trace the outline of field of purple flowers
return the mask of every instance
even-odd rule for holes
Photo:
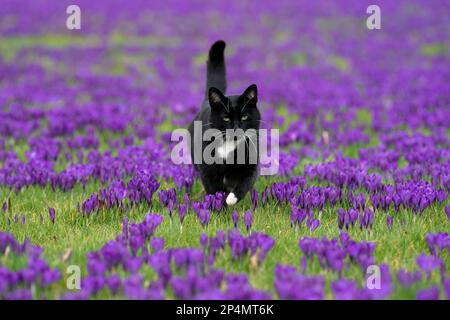
[[[73,1],[81,7],[82,21],[81,30],[66,30],[66,1],[28,1],[4,0],[0,6],[0,299],[95,299],[104,298],[155,299],[450,299],[450,29],[447,1],[376,1],[382,11],[382,30],[367,30],[366,23],[368,1],[302,1],[296,0],[216,1]],[[259,178],[252,193],[232,209],[224,206],[224,194],[206,196],[192,168],[171,163],[171,130],[187,126],[199,108],[204,93],[206,52],[216,39],[226,40],[229,93],[240,92],[251,83],[258,84],[264,128],[280,128],[280,169],[277,176]],[[367,267],[378,266],[381,278],[377,289],[366,287]],[[81,290],[68,286],[73,265],[81,270]]]

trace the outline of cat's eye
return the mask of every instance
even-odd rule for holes
[[[244,121],[248,119],[248,116],[245,115],[241,117],[241,120]]]
[[[226,122],[229,122],[231,120],[227,117],[225,117],[222,119]]]

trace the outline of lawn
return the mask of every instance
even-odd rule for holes
[[[6,3],[5,17],[17,23],[0,24],[0,76],[0,95],[0,207],[0,298],[55,299],[66,298],[97,299],[208,298],[243,299],[261,298],[300,299],[450,299],[450,185],[449,72],[448,27],[444,30],[440,3],[419,2],[415,5],[427,8],[422,19],[427,28],[412,28],[408,3],[383,4],[398,16],[399,27],[387,19],[380,31],[365,30],[363,4],[333,5],[327,8],[306,2],[282,1],[276,9],[266,0],[253,13],[246,4],[229,3],[229,20],[220,23],[220,4],[208,6],[204,17],[199,14],[202,3],[150,3],[144,11],[138,3],[128,5],[114,1],[109,15],[81,0],[80,7],[87,12],[82,30],[72,32],[57,26],[65,9],[48,1],[45,6],[51,9],[47,20],[37,13],[44,9],[33,5],[26,11],[17,11],[14,1]],[[259,177],[256,183],[257,205],[250,193],[234,207],[211,205],[197,176],[189,166],[176,166],[170,160],[170,132],[187,126],[199,108],[204,89],[204,64],[208,47],[217,38],[227,39],[226,58],[230,92],[238,91],[255,82],[259,87],[263,127],[280,129],[280,169],[277,175]],[[81,267],[81,290],[72,290],[67,287],[69,265]],[[381,289],[366,288],[369,264],[381,269]],[[175,190],[175,196],[167,204],[162,201],[160,191]],[[163,221],[153,229],[144,224],[160,214]],[[179,217],[187,198],[188,209],[183,223]],[[166,16],[179,18],[179,24],[164,23]],[[298,243],[311,239],[310,253]],[[253,250],[255,238],[269,241]],[[243,216],[252,212],[251,226],[247,226]],[[203,208],[208,212],[209,221],[202,223]],[[272,242],[265,257],[261,257],[265,244]],[[232,231],[238,229],[236,244],[232,245]],[[300,224],[296,209],[307,215]],[[236,229],[232,216],[235,210],[239,216]],[[202,28],[201,20],[209,21],[211,28]],[[147,191],[153,184],[157,186],[146,200]],[[321,16],[335,12],[325,23]],[[258,17],[259,23],[250,23],[248,17]],[[18,22],[29,17],[28,26]],[[197,249],[203,256],[197,262]],[[206,234],[210,244],[202,243]],[[220,244],[222,230],[226,239]],[[163,238],[162,248],[155,244]]]

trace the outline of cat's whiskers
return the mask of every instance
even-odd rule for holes
[[[226,135],[226,133],[222,131],[220,132],[219,132],[212,136],[212,137],[216,137],[220,136],[224,137],[222,136]]]
[[[247,147],[250,148],[249,145],[249,144],[246,138],[244,136],[244,141]]]
[[[258,153],[256,147],[252,141],[250,139],[250,143],[251,142],[253,147],[255,151],[256,156]]]
[[[244,135],[251,134],[255,136],[257,136],[256,130],[254,129],[248,129],[244,134]]]
[[[244,135],[250,139],[256,138],[257,139],[258,139],[258,135],[255,133],[250,132],[246,132]]]
[[[258,154],[258,151],[256,146],[252,139],[252,136],[248,136],[246,133],[245,136],[249,138],[249,140],[252,144],[255,150],[256,154]],[[247,139],[244,138],[246,142],[247,142]],[[256,137],[256,134],[253,136]]]
[[[257,134],[255,133],[248,132],[243,135],[249,138],[249,139],[258,138]]]
[[[219,132],[212,136],[213,137],[216,139],[214,141],[220,137],[221,138],[223,138],[225,135],[225,141],[226,139],[226,132],[222,131]],[[222,142],[223,144],[223,139]]]

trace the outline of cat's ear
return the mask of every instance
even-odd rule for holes
[[[244,96],[244,102],[250,102],[256,104],[257,100],[257,88],[256,84],[252,84],[246,89],[242,95],[243,98]]]
[[[225,98],[223,94],[220,91],[220,90],[214,87],[210,87],[208,93],[208,95],[209,103],[212,109],[218,109],[224,107],[225,104],[224,103]]]

